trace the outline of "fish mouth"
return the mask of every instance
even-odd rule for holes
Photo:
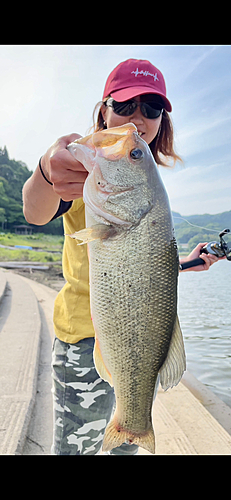
[[[98,131],[88,136],[80,138],[67,146],[67,148],[70,152],[79,162],[83,164],[87,171],[91,173],[94,168],[97,156],[105,158],[107,160],[118,160],[130,154],[128,153],[134,148],[137,143],[138,139],[142,137],[145,133],[137,128],[133,123],[128,123],[123,125],[116,127]]]
[[[95,132],[92,136],[92,147],[95,148],[96,155],[103,157],[107,160],[113,160],[122,158],[128,155],[130,151],[134,148],[138,138],[138,131],[136,126],[132,122],[124,125]],[[144,133],[140,130],[141,134]]]

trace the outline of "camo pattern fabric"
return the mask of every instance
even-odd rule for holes
[[[53,397],[54,419],[54,429],[53,444],[51,453],[57,455],[92,455],[99,454],[101,450],[105,429],[110,419],[115,401],[114,391],[109,384],[100,378],[94,366],[93,358],[94,338],[87,338],[82,340],[75,344],[68,344],[55,337],[52,355]],[[116,455],[132,455],[137,453],[138,449],[137,445],[130,445],[125,444],[112,450],[109,454]]]

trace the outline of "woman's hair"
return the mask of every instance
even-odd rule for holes
[[[183,163],[183,161],[179,155],[176,152],[174,148],[174,138],[173,125],[170,117],[168,112],[163,108],[162,119],[161,124],[157,135],[154,139],[149,145],[157,165],[161,165],[167,167],[172,166],[168,164],[173,159],[173,167],[177,161]],[[108,98],[103,101],[98,102],[95,107],[93,113],[93,126],[91,130],[93,129],[93,133],[107,128],[104,124],[104,120],[101,111],[102,105],[104,105]],[[98,114],[96,119],[97,112]]]

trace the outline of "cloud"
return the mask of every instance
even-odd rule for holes
[[[159,169],[168,193],[172,209],[179,212],[184,215],[200,213],[218,213],[231,210],[231,176],[227,175],[228,165],[222,161],[206,167],[198,165],[176,171],[172,170],[167,171],[162,168]]]
[[[218,47],[217,46],[213,46],[215,47],[210,48],[200,55],[199,57],[195,56],[188,60],[187,61],[186,70],[184,75],[184,79],[185,79],[192,75],[193,72],[195,72],[204,60],[210,56],[214,51],[218,49]]]
[[[183,156],[189,156],[205,150],[212,149],[215,145],[216,147],[230,142],[230,131],[231,115],[227,115],[227,108],[225,113],[221,110],[218,117],[211,114],[203,118],[200,116],[197,120],[177,131],[177,141],[178,149]]]

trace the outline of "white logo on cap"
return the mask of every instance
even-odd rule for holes
[[[158,76],[157,78],[157,73],[155,73],[155,75],[150,73],[147,71],[142,71],[144,70],[139,71],[137,67],[136,71],[132,71],[131,74],[135,74],[135,76],[136,78],[138,74],[140,74],[144,76],[152,76],[154,79],[155,82],[156,80],[159,81]]]

